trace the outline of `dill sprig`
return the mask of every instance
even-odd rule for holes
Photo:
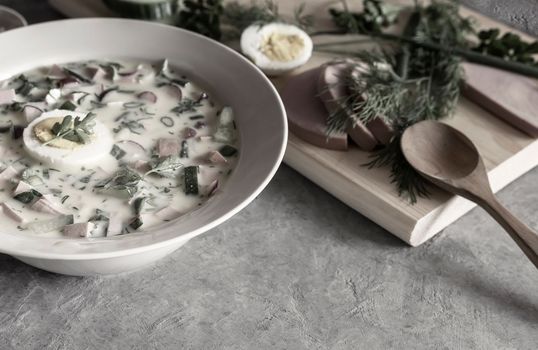
[[[396,22],[401,8],[402,7],[391,4],[386,4],[379,0],[363,0],[363,12],[359,13],[350,12],[346,1],[342,0],[342,4],[345,10],[339,10],[332,8],[328,10],[336,26],[342,29],[347,33],[362,34],[381,33],[383,29],[388,27]]]
[[[223,9],[222,0],[184,0],[182,3],[181,10],[178,15],[177,26],[190,30],[220,41],[222,33],[220,28],[221,24],[220,20],[223,13]]]
[[[507,61],[517,62],[538,67],[538,61],[532,56],[538,54],[538,40],[531,43],[523,41],[519,35],[510,32],[504,33],[501,37],[499,28],[491,28],[493,29],[482,30],[477,33],[478,44],[473,49],[474,51],[493,56],[499,57]]]
[[[225,23],[231,26],[240,33],[247,27],[253,24],[263,24],[282,20],[278,6],[273,0],[266,0],[265,2],[259,3],[255,1],[251,1],[250,5],[241,4],[237,2],[231,2],[226,6],[223,17]]]
[[[222,22],[228,30],[227,35],[227,39],[234,39],[239,37],[244,29],[253,24],[262,25],[273,22],[278,22],[295,24],[305,30],[311,27],[313,23],[313,16],[305,13],[305,3],[302,3],[295,8],[294,12],[293,19],[288,19],[280,14],[278,4],[272,0],[266,0],[262,2],[251,0],[250,4],[246,5],[235,1],[226,5],[222,17]]]
[[[352,54],[357,60],[346,74],[345,83],[349,93],[340,104],[341,108],[328,117],[327,132],[344,131],[357,120],[365,124],[378,117],[384,118],[393,128],[394,136],[388,145],[372,154],[372,160],[365,165],[369,167],[389,166],[391,170],[391,180],[396,186],[400,195],[407,196],[412,203],[416,202],[418,196],[427,196],[428,192],[424,179],[407,163],[400,148],[400,139],[403,132],[408,126],[423,120],[437,120],[451,115],[455,110],[459,96],[463,72],[460,66],[461,59],[453,55],[447,55],[443,52],[405,43],[382,52],[359,51]],[[449,46],[463,45],[466,33],[470,27],[466,19],[460,17],[457,11],[457,4],[434,1],[427,7],[417,6],[404,30],[405,34],[417,40],[425,40]],[[353,75],[352,71],[361,71]]]

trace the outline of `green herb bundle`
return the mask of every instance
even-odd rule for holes
[[[50,144],[52,142],[59,139],[64,139],[81,144],[86,144],[90,142],[90,138],[93,133],[93,128],[95,125],[95,114],[90,112],[82,119],[78,117],[73,118],[70,114],[62,119],[62,121],[54,124],[51,130],[54,135],[53,138],[44,143],[44,145]]]
[[[292,23],[305,30],[311,27],[313,23],[313,17],[305,13],[305,2],[295,8],[293,18],[286,18],[280,14],[278,6],[273,0],[266,0],[262,2],[251,0],[250,4],[246,5],[235,2],[231,2],[224,7],[223,19],[222,21],[228,30],[227,35],[227,39],[233,39],[239,37],[244,29],[253,24],[261,25],[274,22]]]
[[[361,67],[361,74],[347,74],[346,85],[349,91],[343,109],[332,114],[328,119],[328,132],[343,131],[354,121],[349,116],[355,116],[363,125],[381,116],[394,129],[394,136],[389,145],[374,153],[371,162],[365,165],[371,167],[390,166],[392,181],[396,184],[400,195],[407,195],[411,202],[415,202],[418,196],[427,195],[427,189],[423,180],[407,162],[402,154],[399,143],[401,135],[408,126],[423,120],[435,120],[451,115],[454,111],[458,100],[463,73],[460,65],[461,59],[453,55],[447,55],[441,51],[428,49],[421,46],[405,43],[382,52],[360,51],[352,54],[359,60],[352,69]],[[460,46],[464,44],[466,35],[471,31],[471,24],[469,20],[459,16],[457,4],[435,1],[428,7],[418,6],[414,9],[404,30],[404,35],[420,40],[428,40],[448,46]],[[375,30],[381,30],[381,21],[379,26],[369,25]],[[363,19],[360,25],[364,26],[367,22]],[[381,10],[379,16],[385,16]]]

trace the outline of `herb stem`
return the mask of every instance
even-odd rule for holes
[[[461,57],[470,62],[481,64],[509,71],[534,78],[538,78],[538,68],[525,64],[517,62],[509,61],[491,55],[487,55],[464,48],[458,47],[447,47],[436,43],[417,40],[409,37],[386,33],[376,33],[371,36],[390,41],[396,41],[410,44],[426,48],[431,50],[444,52]],[[363,43],[362,39],[354,39],[316,45],[316,51],[340,54],[354,55],[354,52],[343,50],[320,50],[320,48],[331,46],[339,46]]]
[[[66,132],[61,133],[47,141],[42,144],[45,146],[56,140],[61,139],[68,134],[72,132],[71,128],[70,130],[64,131]]]
[[[343,30],[320,30],[322,31],[318,31],[310,33],[309,32],[309,36],[312,37],[324,35],[342,35],[347,34],[347,32]]]

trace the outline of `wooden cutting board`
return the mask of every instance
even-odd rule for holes
[[[390,180],[388,168],[369,169],[363,166],[369,159],[370,154],[355,147],[346,152],[327,150],[309,144],[290,133],[287,151],[284,161],[289,165],[351,207],[411,245],[417,247],[473,208],[475,204],[458,196],[454,196],[438,188],[433,188],[431,196],[427,199],[421,198],[414,206],[399,196]],[[455,116],[444,121],[465,133],[477,146],[484,159],[493,190],[496,192],[526,172],[538,165],[538,140],[529,134],[529,130],[521,125],[521,121],[529,121],[538,114],[538,102],[519,98],[507,101],[511,95],[507,93],[499,100],[494,89],[488,89],[479,99],[483,107],[463,97],[459,103]],[[516,32],[529,41],[533,38],[468,9],[462,7],[461,14],[474,17],[482,28],[498,27],[502,29]],[[296,74],[319,65],[334,57],[315,53],[312,60]],[[483,76],[481,81],[471,85],[476,89],[493,84],[501,85],[495,76]],[[501,117],[512,118],[498,109],[499,104],[518,116],[518,122],[512,125],[504,121]],[[536,86],[536,81],[530,82],[523,77],[524,82],[506,81],[512,86]],[[277,87],[282,88],[289,76],[274,80]],[[534,115],[529,116],[528,110],[536,111]],[[317,38],[318,42],[333,39]]]
[[[416,246],[424,242],[473,208],[474,204],[460,197],[453,195],[433,187],[431,198],[421,199],[414,205],[399,197],[389,179],[389,172],[387,168],[368,169],[361,165],[368,161],[370,154],[352,146],[348,152],[326,150],[306,143],[291,133],[284,161],[289,165],[348,205],[411,245]],[[475,142],[484,159],[493,189],[496,192],[538,164],[538,140],[519,129],[507,123],[497,116],[467,99],[463,98],[459,104],[455,116],[445,121],[463,132]],[[109,16],[113,15],[103,5],[101,0],[49,0],[52,5],[69,17]],[[325,28],[331,24],[326,9],[339,1],[311,0],[306,1],[308,12],[314,14],[317,28]],[[479,25],[485,28],[498,27],[507,30],[507,26],[467,9],[462,8],[462,14],[472,16],[477,20]],[[333,58],[329,55],[315,54],[308,64],[295,73],[296,74],[319,65]],[[291,14],[295,6],[301,2],[279,0],[281,13]],[[284,86],[289,76],[273,80],[278,89]],[[520,103],[502,103],[515,114]],[[326,42],[335,39],[328,37],[316,37],[315,42]],[[488,96],[495,98],[495,92],[488,92]],[[411,0],[394,2],[410,4]],[[527,35],[519,33],[523,38],[532,39]],[[487,108],[497,111],[497,106]]]

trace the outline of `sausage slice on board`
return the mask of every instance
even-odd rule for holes
[[[341,108],[341,104],[349,92],[346,86],[345,81],[346,75],[352,73],[357,79],[365,68],[355,65],[348,61],[343,61],[332,63],[326,65],[318,81],[318,89],[320,96],[330,114]],[[393,135],[393,130],[385,121],[382,117],[377,117],[365,125],[359,121],[348,129],[348,133],[355,143],[361,148],[365,150],[371,150],[379,143],[386,145],[389,143]],[[355,120],[359,118],[353,116],[353,112],[349,112],[349,117]],[[366,96],[360,98],[364,100]],[[349,71],[353,68],[352,72]]]
[[[326,132],[327,126],[326,122],[328,114],[323,104],[317,95],[317,83],[322,67],[318,67],[304,72],[289,79],[287,84],[281,94],[287,113],[290,131],[302,139],[316,146],[329,149],[340,150],[347,150],[348,144],[347,137],[347,133],[333,133],[328,136]]]
[[[322,66],[317,85],[317,89],[320,100],[322,101],[329,114],[335,113],[342,108],[343,99],[348,95],[344,80],[345,74],[349,74],[350,64],[346,62],[337,62],[339,63],[327,64]],[[367,127],[358,121],[352,126],[348,127],[347,131],[352,139],[361,149],[368,150],[374,149],[377,144],[377,140]]]

